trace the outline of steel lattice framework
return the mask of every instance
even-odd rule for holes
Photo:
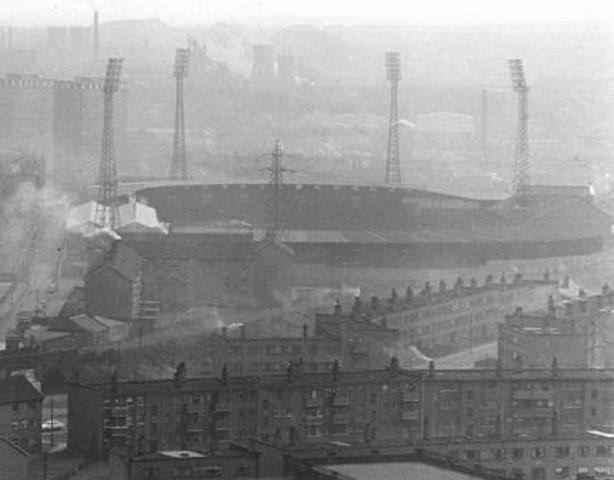
[[[399,52],[386,52],[385,56],[386,62],[386,70],[387,78],[390,83],[390,108],[388,138],[388,144],[386,165],[385,180],[386,183],[401,183],[400,156],[398,120],[398,85],[401,78],[401,69],[400,56]]]
[[[123,63],[123,58],[109,58],[103,87],[104,97],[102,148],[99,175],[100,184],[96,212],[96,222],[105,227],[115,229],[119,223],[119,216],[117,208],[117,174],[115,158],[113,116],[113,95],[120,89],[120,79]]]
[[[521,59],[511,59],[508,61],[513,89],[518,95],[518,116],[515,145],[514,169],[513,184],[513,192],[516,197],[521,197],[526,194],[530,185],[530,163],[529,148],[528,125],[528,95],[529,89],[526,82],[524,71]]]
[[[175,77],[176,89],[176,97],[175,120],[170,174],[170,179],[175,180],[186,180],[188,176],[185,127],[184,106],[184,85],[183,80],[188,74],[188,70],[190,51],[189,49],[177,49],[176,52],[173,76]]]
[[[283,183],[283,173],[287,170],[283,167],[282,162],[283,153],[281,144],[278,139],[275,143],[273,151],[271,155],[271,165],[267,169],[270,174],[269,182],[270,192],[268,199],[267,212],[267,227],[266,238],[273,240],[279,240],[281,232],[281,216],[280,214],[281,194]]]

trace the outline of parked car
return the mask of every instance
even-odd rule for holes
[[[41,430],[44,431],[56,431],[61,430],[65,428],[65,425],[61,422],[57,420],[47,420],[41,424]]]

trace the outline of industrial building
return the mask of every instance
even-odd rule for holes
[[[102,82],[99,78],[81,77],[70,80],[62,80],[42,78],[37,75],[7,74],[5,79],[0,79],[0,117],[3,124],[0,135],[0,148],[18,150],[45,157],[46,175],[60,182],[72,182],[82,185],[91,183],[91,172],[96,172],[99,161],[100,143],[103,121],[101,96]],[[127,91],[124,87],[118,94],[115,111],[115,130],[118,159],[124,158],[127,144]]]

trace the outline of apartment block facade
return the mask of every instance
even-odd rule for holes
[[[503,322],[506,315],[512,313],[517,306],[521,306],[528,311],[544,308],[550,295],[558,296],[557,283],[548,279],[536,280],[524,279],[519,275],[508,281],[504,276],[496,282],[490,274],[482,285],[478,285],[477,280],[472,279],[467,283],[460,277],[452,287],[447,285],[442,281],[437,288],[427,282],[419,292],[414,292],[409,286],[404,295],[393,292],[388,299],[373,298],[366,302],[358,298],[350,312],[342,313],[342,317],[355,319],[360,318],[373,320],[377,323],[385,321],[387,326],[398,331],[397,345],[401,348],[416,346],[431,356],[452,352],[496,340],[497,336],[497,325]],[[332,319],[339,316],[339,312],[317,315],[320,320]]]
[[[307,373],[297,368],[282,375],[262,377],[224,375],[220,378],[185,379],[185,369],[179,368],[175,380],[139,382],[112,382],[94,385],[71,384],[69,395],[69,447],[100,457],[105,457],[113,446],[139,454],[174,448],[201,449],[254,438],[280,445],[307,445],[324,441],[359,443],[403,442],[411,445],[427,441],[469,441],[487,439],[510,439],[553,438],[583,435],[588,430],[614,428],[614,370],[473,370],[467,371],[403,370],[393,361],[388,369],[356,372],[341,371],[337,366],[327,373]]]
[[[547,310],[525,313],[519,308],[512,314],[506,316],[505,321],[498,326],[498,358],[504,368],[547,368],[555,357],[560,368],[601,368],[613,365],[614,358],[608,348],[614,338],[613,318],[614,293],[605,284],[602,294],[590,296],[583,294],[576,300],[569,300],[556,304],[553,298],[548,302]]]
[[[307,325],[303,326],[302,335],[293,337],[268,337],[250,336],[249,325],[242,325],[238,331],[229,332],[225,327],[221,335],[215,334],[211,336],[211,356],[213,372],[219,373],[225,367],[228,373],[236,375],[267,375],[284,373],[290,368],[300,368],[307,372],[330,372],[335,362],[343,369],[350,370],[379,369],[388,364],[390,357],[387,347],[394,344],[398,338],[398,330],[388,328],[385,324],[362,319],[347,318],[340,315],[323,318],[316,316],[316,324],[313,334],[309,334]]]

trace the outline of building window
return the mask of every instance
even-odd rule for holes
[[[474,392],[473,390],[469,390],[465,393],[467,393],[467,399],[469,400],[473,400],[474,398]]]
[[[160,478],[159,473],[159,469],[155,467],[147,467],[143,469],[143,477],[141,477],[145,480],[157,480]]]
[[[588,446],[582,445],[584,446],[578,446],[577,449],[577,453],[579,457],[585,457],[589,456],[590,452],[590,447]]]
[[[568,446],[560,446],[555,448],[555,456],[558,458],[564,458],[569,456],[570,452],[570,447]]]
[[[531,471],[531,480],[545,480],[546,477],[545,472],[545,468],[541,467],[536,467],[538,468],[533,468]]]
[[[246,477],[250,476],[250,470],[249,466],[245,465],[241,465],[236,468],[235,475],[235,477]]]
[[[609,445],[597,445],[595,449],[595,456],[611,456],[611,446]]]
[[[519,469],[512,469],[511,474],[513,479],[516,480],[523,480],[525,477],[523,470]]]
[[[512,456],[514,459],[515,460],[522,460],[522,457],[524,457],[524,449],[520,448],[515,448],[512,452]]]
[[[591,392],[591,399],[593,399],[593,400],[598,398],[598,390],[596,389],[592,389]]]
[[[545,447],[536,447],[532,449],[531,453],[531,457],[535,459],[538,458],[544,458],[545,456]]]
[[[467,450],[466,453],[467,460],[479,460],[480,457],[479,450]]]

